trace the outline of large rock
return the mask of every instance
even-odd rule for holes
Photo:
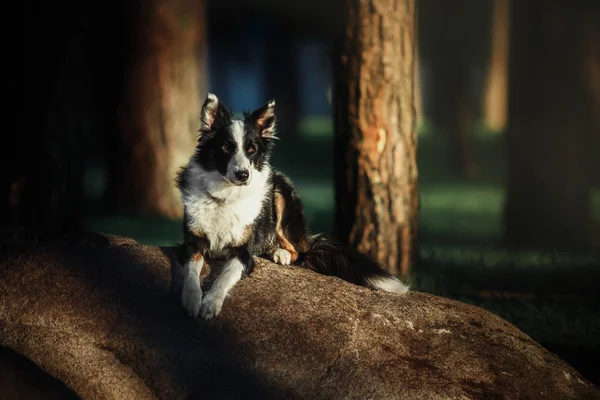
[[[600,399],[600,391],[569,366],[505,320],[478,307],[417,292],[399,296],[363,288],[298,268],[280,267],[260,259],[254,274],[238,283],[225,303],[222,316],[210,323],[187,318],[179,304],[180,266],[171,267],[170,249],[145,246],[124,238],[98,236],[83,242],[0,249],[0,344],[11,348],[29,358],[84,399],[283,398],[327,399],[519,399]]]

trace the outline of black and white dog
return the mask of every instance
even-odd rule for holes
[[[184,206],[184,242],[181,248],[180,260],[184,267],[184,283],[181,300],[183,306],[190,316],[210,319],[218,315],[229,291],[242,277],[243,273],[250,273],[254,266],[253,256],[263,256],[281,265],[298,264],[323,274],[337,276],[352,283],[396,293],[405,293],[409,289],[402,282],[384,271],[373,259],[319,235],[309,235],[302,203],[292,183],[281,173],[271,169],[269,159],[276,137],[275,101],[271,101],[255,111],[244,113],[244,120],[235,120],[232,113],[212,94],[208,94],[201,111],[200,135],[195,152],[187,164],[179,173],[176,180]],[[205,261],[222,264],[222,271],[203,298],[199,276]]]

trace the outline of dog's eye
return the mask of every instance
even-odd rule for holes
[[[230,143],[224,143],[222,147],[223,151],[227,152],[227,153],[231,151],[232,149],[232,147]]]
[[[256,150],[254,146],[253,145],[249,145],[251,146],[248,146],[247,151],[248,154],[253,154]]]

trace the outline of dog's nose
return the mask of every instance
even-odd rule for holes
[[[235,173],[236,179],[237,179],[241,182],[245,182],[248,180],[249,176],[249,171],[247,170],[240,170]]]

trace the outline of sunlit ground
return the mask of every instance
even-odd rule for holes
[[[445,139],[434,134],[432,125],[423,121],[419,126],[419,150],[418,155],[421,201],[420,219],[421,227],[420,265],[416,267],[413,282],[414,289],[454,298],[481,306],[504,317],[584,372],[593,367],[600,352],[600,303],[595,286],[600,280],[600,253],[578,254],[527,252],[510,252],[498,246],[501,233],[501,218],[504,198],[503,177],[505,163],[502,136],[474,124],[474,156],[478,164],[479,177],[474,180],[463,179],[452,173]],[[333,213],[331,122],[327,117],[306,118],[301,125],[302,135],[298,138],[287,138],[281,133],[271,164],[289,175],[294,181],[305,203],[311,230],[331,233]],[[137,218],[126,215],[104,215],[92,210],[87,220],[87,229],[133,237],[144,243],[159,245],[172,245],[181,240],[181,222],[155,218]],[[98,194],[102,187],[102,171],[92,168],[86,181],[90,195]],[[595,191],[593,200],[596,220],[600,220],[600,191]]]

